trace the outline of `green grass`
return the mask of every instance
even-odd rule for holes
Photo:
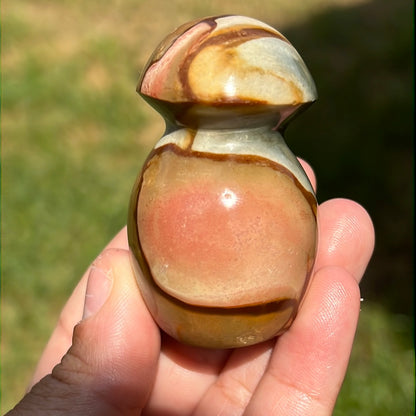
[[[205,15],[235,13],[251,15],[282,29],[302,52],[315,78],[321,98],[287,133],[297,153],[313,161],[320,185],[320,198],[345,195],[356,199],[367,207],[375,220],[378,240],[376,254],[365,279],[363,308],[349,371],[335,410],[336,415],[413,415],[414,361],[411,312],[411,231],[409,184],[410,169],[409,150],[411,101],[407,94],[412,66],[408,62],[411,27],[407,28],[410,7],[404,1],[367,3],[338,1],[346,6],[328,7],[338,2],[312,0],[300,3],[289,0],[264,2],[155,0],[151,2],[132,0],[106,2],[73,0],[49,1],[2,1],[2,283],[2,385],[1,412],[5,412],[20,398],[63,305],[84,270],[108,241],[125,223],[130,190],[146,154],[163,130],[162,120],[134,93],[139,71],[156,45],[167,32],[187,20]],[[377,70],[374,77],[366,62],[366,56],[373,56]],[[327,154],[319,150],[314,140],[337,156],[329,160]],[[362,145],[360,132],[364,132],[367,144]],[[353,96],[351,85],[356,86],[357,96]],[[345,123],[351,116],[355,123]]]
[[[414,415],[414,375],[415,361],[413,343],[413,331],[410,317],[403,315],[393,315],[388,313],[379,306],[363,301],[359,324],[346,378],[334,412],[335,416],[375,415]]]

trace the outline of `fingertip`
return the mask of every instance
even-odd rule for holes
[[[357,320],[360,302],[360,290],[355,277],[342,267],[336,266],[326,266],[317,271],[314,276],[312,286],[312,293],[305,298],[310,303],[309,307],[314,310],[308,312],[307,320],[315,319],[315,323],[319,323],[321,333],[325,331],[331,332],[328,328],[335,324],[335,325],[346,329],[346,325],[339,322],[346,319],[351,320],[355,326]]]
[[[370,237],[372,237],[372,241],[369,242],[374,242],[374,226],[370,215],[363,205],[353,200],[345,198],[334,198],[321,203],[320,207],[327,209],[329,209],[335,213],[344,211],[346,215],[356,218],[356,222],[360,224],[360,226],[366,233]]]
[[[366,210],[357,202],[347,199],[338,198],[326,201],[319,206],[318,216],[319,222],[319,243],[317,261],[314,269],[318,271],[321,267],[330,266],[339,266],[344,268],[353,275],[359,283],[370,260],[374,249],[375,239],[374,227],[370,216]]]

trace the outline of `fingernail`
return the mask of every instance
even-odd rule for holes
[[[82,320],[86,319],[98,312],[105,302],[109,296],[112,285],[112,279],[102,270],[96,267],[92,266],[88,279],[85,298],[84,305],[83,315]]]

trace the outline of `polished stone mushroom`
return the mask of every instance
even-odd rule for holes
[[[166,132],[148,156],[132,192],[128,222],[128,232],[133,264],[142,295],[154,319],[164,331],[181,342],[211,348],[229,348],[249,345],[269,339],[285,331],[294,319],[313,267],[317,243],[317,204],[313,189],[304,171],[285,143],[282,134],[289,120],[317,99],[315,85],[301,57],[285,37],[273,28],[255,19],[239,16],[219,16],[194,21],[180,27],[163,41],[151,57],[136,89],[166,120]]]

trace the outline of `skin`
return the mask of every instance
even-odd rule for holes
[[[346,372],[360,309],[360,293],[358,284],[366,268],[374,247],[374,230],[370,217],[362,207],[351,200],[333,199],[321,204],[318,211],[320,240],[314,272],[297,318],[289,330],[278,338],[250,347],[233,350],[208,350],[182,345],[160,332],[144,305],[130,266],[126,232],[125,228],[111,241],[84,275],[63,309],[58,323],[39,361],[28,393],[7,416],[32,415],[195,415],[287,415],[319,416],[331,414]],[[314,185],[315,181],[312,170],[304,163],[305,169]]]

